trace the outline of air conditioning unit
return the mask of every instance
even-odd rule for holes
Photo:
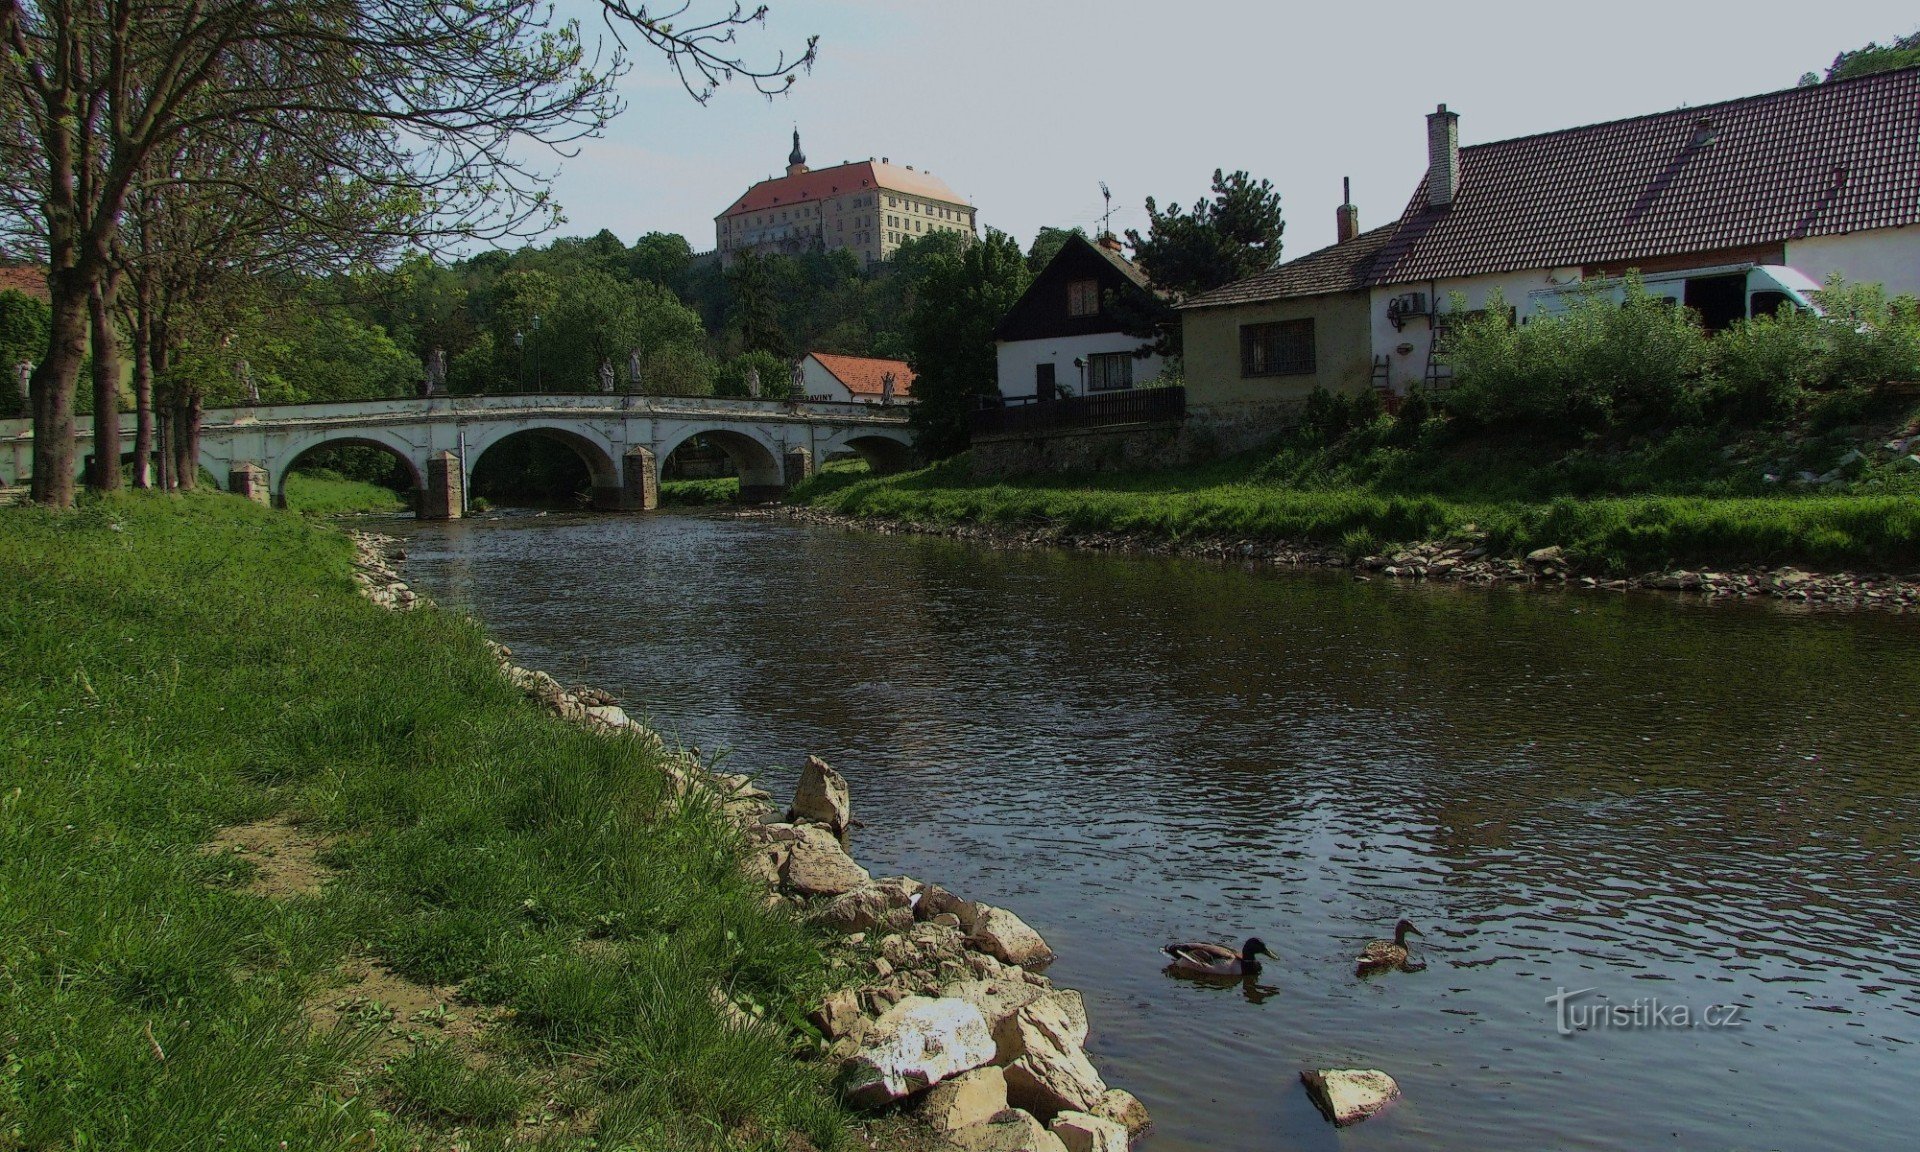
[[[1429,311],[1426,293],[1412,292],[1393,297],[1388,304],[1388,317],[1397,323],[1407,317],[1429,315]]]

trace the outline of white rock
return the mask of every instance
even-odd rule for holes
[[[1045,994],[1045,990],[1017,980],[960,980],[947,984],[940,989],[941,995],[963,999],[975,1005],[982,1013],[995,1037],[998,1050],[996,1063],[1011,1063],[1020,1053],[1011,1049],[1018,1041],[1017,1035],[1009,1027],[1015,1015],[1022,1009],[1038,1000]]]
[[[908,997],[879,1017],[862,1049],[846,1064],[844,1072],[848,1100],[860,1107],[876,1107],[909,1095],[992,1061],[995,1051],[993,1039],[979,1010],[965,1001],[949,998]]]
[[[1079,1045],[1085,1031],[1056,1003],[1043,999],[1021,1009],[1003,1029],[995,1049],[1015,1056],[1006,1069],[1010,1102],[1047,1119],[1063,1111],[1089,1112],[1100,1100],[1108,1088]]]
[[[1003,962],[1027,968],[1042,968],[1054,961],[1054,954],[1039,934],[1009,910],[979,904],[979,912],[969,930],[969,940],[974,946]]]
[[[1328,1119],[1337,1126],[1347,1126],[1371,1117],[1401,1096],[1398,1086],[1389,1074],[1376,1070],[1328,1069],[1303,1071],[1301,1076],[1310,1096]]]
[[[802,772],[788,816],[793,821],[808,821],[826,826],[837,834],[844,834],[851,822],[850,789],[844,777],[818,757],[809,756]]]
[[[989,1065],[969,1071],[943,1082],[929,1090],[919,1113],[922,1120],[937,1131],[948,1132],[987,1122],[1008,1108],[1005,1075],[1000,1068]]]
[[[1084,1112],[1062,1112],[1053,1119],[1049,1128],[1069,1152],[1127,1152],[1129,1145],[1128,1129],[1117,1123]]]
[[[783,884],[797,894],[811,896],[836,896],[866,884],[871,880],[870,874],[847,855],[834,836],[820,827],[798,826],[796,837],[787,843],[788,854],[782,870]]]
[[[994,1121],[970,1126],[948,1134],[948,1139],[963,1152],[1066,1152],[1065,1146],[1034,1117],[1018,1110],[1009,1110]]]
[[[1137,1138],[1143,1135],[1152,1128],[1151,1116],[1143,1103],[1130,1093],[1122,1089],[1110,1088],[1101,1098],[1091,1111],[1093,1115],[1118,1123],[1127,1130],[1130,1136]]]

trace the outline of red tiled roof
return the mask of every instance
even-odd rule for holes
[[[0,267],[0,290],[12,289],[43,300],[50,299],[46,268],[29,266]]]
[[[941,180],[928,173],[877,161],[844,164],[791,176],[772,178],[755,184],[721,215],[725,217],[819,200],[868,188],[875,188],[956,205],[966,204]]]
[[[1194,297],[1179,305],[1183,310],[1223,306],[1364,290],[1378,254],[1395,233],[1398,225],[1387,225],[1362,234],[1346,242],[1327,247],[1248,278]]]
[[[1371,284],[1382,285],[1513,270],[1594,264],[1759,245],[1800,238],[1920,224],[1920,67],[1460,149],[1459,191],[1450,209],[1429,208],[1424,179],[1399,221],[1398,231],[1373,268]]]
[[[895,378],[894,395],[898,398],[910,395],[915,375],[905,361],[859,357],[814,352],[809,354],[821,364],[856,396],[866,395],[879,396],[884,395],[884,376],[891,371]]]

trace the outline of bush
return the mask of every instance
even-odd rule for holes
[[[1765,420],[1793,417],[1813,401],[1815,393],[1831,393],[1814,406],[1830,413],[1865,407],[1869,390],[1893,381],[1920,379],[1920,302],[1909,296],[1889,300],[1879,285],[1846,285],[1836,276],[1817,296],[1826,316],[1784,309],[1777,315],[1739,322],[1714,341],[1712,395],[1734,419]]]
[[[1717,339],[1714,349],[1715,379],[1711,390],[1714,400],[1738,421],[1764,421],[1790,417],[1798,411],[1808,392],[1824,385],[1830,323],[1808,313],[1783,309],[1779,315],[1739,322]]]
[[[1625,303],[1617,305],[1599,290],[1580,298],[1563,315],[1535,317],[1526,326],[1515,326],[1503,297],[1496,291],[1482,311],[1468,313],[1448,334],[1455,375],[1447,406],[1468,420],[1485,425],[1559,424],[1588,431],[1612,424],[1687,419],[1697,412],[1710,343],[1694,315],[1648,293],[1636,278],[1629,278]],[[1466,313],[1464,302],[1456,296],[1453,310]]]

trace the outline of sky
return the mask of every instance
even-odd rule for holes
[[[1350,177],[1364,230],[1398,217],[1426,165],[1424,116],[1442,102],[1459,114],[1463,146],[1788,88],[1805,72],[1823,70],[1838,52],[1915,31],[1920,9],[1892,0],[1781,3],[1774,0],[1620,0],[1588,5],[1500,1],[1325,3],[1202,1],[1150,5],[1130,0],[840,0],[770,0],[767,21],[740,34],[748,59],[765,60],[820,35],[818,64],[772,102],[736,82],[703,107],[690,99],[659,55],[637,54],[620,90],[627,106],[605,133],[559,164],[554,189],[568,217],[554,235],[590,235],[607,228],[629,243],[647,231],[681,232],[698,252],[714,247],[712,219],[755,181],[782,173],[796,125],[812,167],[882,156],[935,173],[977,208],[980,222],[1028,242],[1042,225],[1096,229],[1102,213],[1101,180],[1113,190],[1113,229],[1146,228],[1145,198],[1186,205],[1205,195],[1216,167],[1270,180],[1282,196],[1288,259],[1333,243],[1342,177]],[[731,0],[692,0],[692,14],[725,12]],[[582,22],[589,36],[606,34],[596,17]]]

